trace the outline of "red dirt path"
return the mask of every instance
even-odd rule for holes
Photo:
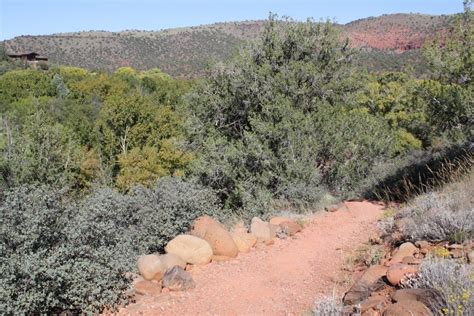
[[[185,292],[162,293],[159,297],[138,297],[137,302],[120,310],[119,315],[300,315],[310,310],[316,298],[325,295],[331,295],[335,291],[339,293],[344,290],[340,282],[344,258],[350,251],[367,241],[370,235],[375,232],[375,224],[381,213],[384,206],[365,202],[346,202],[350,211],[340,211],[333,213],[319,213],[314,216],[304,230],[293,238],[277,240],[274,245],[259,247],[246,254],[239,254],[238,258],[227,262],[220,262],[194,267],[191,273],[197,285],[195,289]]]

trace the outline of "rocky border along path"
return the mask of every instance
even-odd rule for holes
[[[274,245],[260,246],[248,253],[240,254],[237,258],[227,262],[216,262],[203,266],[194,266],[191,273],[197,285],[195,289],[185,292],[173,292],[163,293],[158,297],[146,296],[138,297],[137,302],[120,310],[119,315],[253,315],[264,314],[276,315],[301,314],[311,309],[316,298],[323,295],[331,295],[335,289],[341,295],[346,289],[340,288],[339,282],[346,254],[368,240],[375,230],[377,220],[382,213],[383,205],[366,202],[347,202],[348,211],[339,211],[332,213],[319,213],[314,216],[304,230],[293,237],[283,240],[276,240]]]

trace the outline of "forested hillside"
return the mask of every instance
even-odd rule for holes
[[[120,67],[130,66],[139,71],[157,67],[174,76],[189,77],[202,76],[209,63],[226,60],[236,53],[240,45],[245,41],[257,38],[263,29],[264,21],[249,21],[247,22],[231,22],[200,26],[159,31],[144,31],[132,30],[115,33],[100,31],[95,31],[37,36],[21,36],[5,42],[7,50],[11,52],[21,52],[34,51],[49,57],[52,62],[57,64],[83,67],[89,69],[115,70]],[[343,25],[337,25],[341,30],[341,37],[348,37],[353,47],[365,49],[364,59],[360,59],[360,64],[376,70],[398,70],[411,64],[412,59],[402,57],[401,62],[397,55],[405,51],[411,51],[410,56],[420,55],[419,49],[425,41],[447,32],[451,16],[433,16],[414,14],[397,14],[359,20]],[[422,60],[418,57],[417,62]]]
[[[365,72],[354,63],[365,58],[344,39],[345,31],[330,21],[297,23],[271,15],[267,21],[246,27],[225,25],[159,32],[90,33],[40,37],[21,37],[7,43],[10,48],[37,50],[50,56],[54,62],[81,65],[90,69],[46,63],[35,69],[13,62],[2,53],[0,60],[0,310],[8,314],[100,313],[130,301],[131,272],[136,272],[136,257],[162,251],[170,240],[188,230],[191,222],[205,213],[227,224],[241,220],[247,223],[255,216],[265,219],[282,212],[305,213],[345,199],[382,198],[400,201],[414,189],[406,184],[409,177],[420,181],[418,188],[423,191],[425,178],[437,174],[434,162],[454,157],[449,161],[455,165],[457,154],[473,157],[474,87],[473,83],[474,27],[472,11],[467,11],[452,21],[449,38],[424,46],[421,56],[427,68],[421,78],[408,71]],[[213,65],[202,79],[178,79],[170,75],[201,73],[207,57],[230,55],[239,41],[255,35],[256,39],[246,44],[233,58]],[[355,31],[363,24],[375,21],[352,23]],[[115,71],[103,71],[92,68],[107,68]]]

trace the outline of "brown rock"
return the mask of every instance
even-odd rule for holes
[[[232,257],[236,257],[238,254],[238,249],[232,237],[222,224],[216,221],[208,216],[201,216],[194,221],[191,227],[191,235],[201,238],[205,240],[210,244],[214,254],[223,256]]]
[[[420,316],[431,316],[433,315],[431,311],[424,304],[420,302],[411,300],[403,301],[390,305],[389,305],[382,315],[387,316],[411,316],[415,315]]]
[[[407,256],[402,259],[402,263],[405,264],[418,264],[420,263],[419,260],[415,259],[415,257],[413,256]]]
[[[240,221],[233,227],[232,232],[239,233],[248,233],[248,230],[243,221]]]
[[[289,218],[285,217],[272,217],[269,222],[273,225],[280,226],[280,224],[285,223],[283,222],[293,221]]]
[[[443,306],[447,306],[441,294],[437,290],[431,289],[400,289],[392,294],[392,300],[395,302],[407,301],[408,300],[414,301],[418,301],[422,303],[429,308],[432,312],[436,314]]]
[[[413,256],[417,248],[410,242],[407,242],[402,244],[394,254],[391,260],[392,263],[398,263],[402,262],[403,258],[404,258],[408,256]]]
[[[376,311],[380,311],[384,309],[387,304],[387,303],[384,297],[380,296],[375,296],[377,297],[370,297],[360,303],[360,310],[362,313],[369,310],[370,309],[372,309]]]
[[[150,254],[152,255],[144,255],[139,257],[137,263],[138,269],[142,277],[146,280],[161,280],[166,270],[166,268],[161,261],[159,255]]]
[[[345,295],[343,301],[345,305],[354,305],[364,300],[369,297],[370,293],[381,287],[385,283],[381,282],[381,278],[386,275],[387,271],[387,267],[380,265],[375,265],[368,268],[362,276],[355,283]]]
[[[420,241],[416,241],[415,244],[419,249],[428,248],[430,247],[430,243],[427,241],[424,240]]]
[[[253,235],[257,238],[257,240],[263,241],[267,241],[272,240],[274,236],[274,232],[272,232],[272,228],[270,224],[267,222],[262,221],[262,220],[257,217],[254,217],[251,222],[251,228],[250,230]]]
[[[243,253],[247,252],[256,244],[257,240],[255,236],[251,234],[244,232],[237,232],[235,231],[231,233],[231,235],[239,251]]]
[[[302,229],[302,228],[297,222],[290,220],[291,221],[286,221],[279,224],[280,227],[290,236],[294,236],[296,233],[301,231]]]
[[[362,316],[379,316],[381,315],[380,312],[373,309],[369,309],[361,313]]]
[[[202,239],[195,236],[189,235],[179,235],[169,242],[165,248],[165,251],[176,255],[182,259],[187,263],[194,264],[205,264],[210,262],[212,257],[213,253],[212,249],[208,242]]]
[[[175,254],[169,253],[163,255],[162,256],[161,254],[160,259],[164,266],[165,270],[165,271],[175,266],[179,266],[183,268],[183,270],[186,266],[186,262],[180,257]]]
[[[472,264],[474,264],[474,250],[473,250],[469,252],[467,256],[468,256],[468,262]]]
[[[180,267],[176,266],[168,270],[167,270],[163,278],[163,287],[165,287],[172,291],[184,291],[190,289],[195,288],[195,283],[190,274]]]
[[[348,209],[344,202],[340,202],[340,203],[327,206],[325,209],[328,212],[344,211],[348,211]]]
[[[395,286],[400,285],[401,281],[405,278],[407,274],[413,274],[417,272],[417,266],[402,264],[397,264],[390,266],[387,271],[387,278],[391,284]]]
[[[161,293],[162,289],[161,283],[145,280],[135,283],[134,288],[136,293],[142,295],[157,296]]]

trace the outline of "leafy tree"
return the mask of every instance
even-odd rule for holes
[[[232,61],[227,64],[218,64],[211,70],[210,77],[205,83],[197,86],[189,96],[187,106],[191,108],[193,115],[189,124],[191,136],[198,154],[194,169],[202,183],[216,189],[226,206],[232,209],[244,208],[246,216],[270,211],[272,198],[287,200],[299,207],[311,206],[320,199],[325,187],[321,172],[321,162],[317,154],[323,151],[321,137],[326,137],[324,128],[316,124],[321,110],[330,107],[342,108],[338,104],[349,102],[354,99],[354,91],[359,87],[351,75],[350,61],[352,54],[347,42],[341,42],[338,34],[331,23],[315,23],[310,20],[304,23],[297,23],[290,20],[277,21],[276,16],[271,16],[259,40],[247,47]],[[325,116],[327,124],[332,124],[332,117]],[[359,143],[361,150],[370,143]]]

